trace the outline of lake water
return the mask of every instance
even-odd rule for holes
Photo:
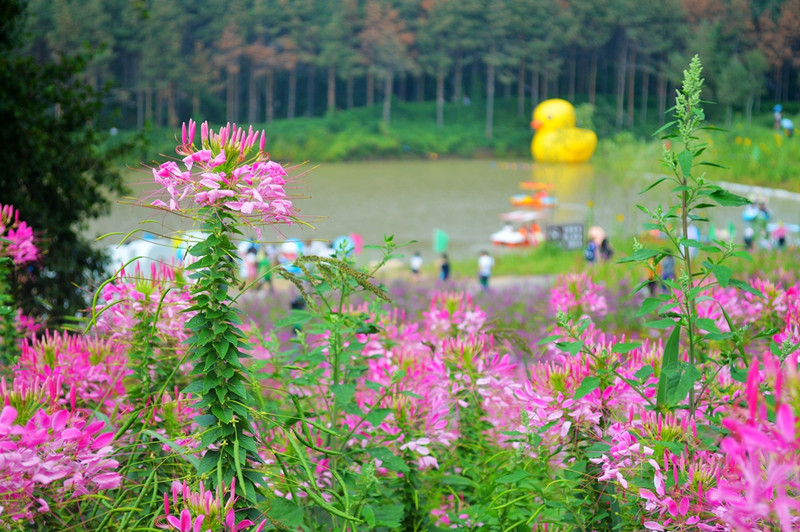
[[[433,236],[436,229],[446,232],[449,237],[448,253],[455,259],[475,257],[485,248],[495,254],[514,251],[507,248],[492,247],[489,236],[503,225],[498,215],[511,210],[510,197],[521,192],[520,181],[535,181],[553,184],[559,207],[547,210],[541,225],[569,223],[596,224],[604,227],[614,241],[640,232],[646,217],[635,207],[636,203],[652,207],[660,201],[666,205],[673,199],[666,184],[643,195],[638,192],[650,182],[642,176],[609,176],[589,163],[574,165],[533,164],[522,161],[462,160],[438,160],[326,163],[313,167],[306,165],[307,172],[291,181],[291,193],[296,195],[295,204],[303,220],[313,225],[315,229],[299,226],[280,226],[280,235],[268,228],[263,232],[262,240],[278,242],[288,237],[329,240],[355,232],[361,235],[365,244],[382,244],[384,235],[393,234],[396,242],[417,241],[404,250],[406,257],[418,249],[428,261],[433,259]],[[168,234],[179,229],[193,229],[187,220],[141,207],[117,203],[111,215],[92,222],[87,233],[93,237],[113,231],[125,233],[138,228],[157,234]],[[794,224],[800,222],[800,194],[740,188],[736,192],[745,195],[757,193],[767,198],[775,218]],[[717,227],[727,227],[731,221],[740,233],[744,225],[741,216],[742,208],[720,208],[709,211]],[[154,190],[150,171],[132,172],[133,192],[141,197]],[[108,246],[119,242],[119,236],[102,241]],[[142,219],[155,219],[156,223],[140,225]]]

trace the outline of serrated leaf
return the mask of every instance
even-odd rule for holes
[[[336,399],[338,403],[345,404],[350,403],[354,395],[355,389],[355,384],[339,384],[330,387],[330,388]]]
[[[374,527],[376,523],[374,512],[370,505],[366,504],[362,510],[362,515],[365,521],[369,527]]]
[[[384,419],[391,413],[391,409],[386,408],[382,408],[371,411],[364,419],[374,427],[379,426]]]

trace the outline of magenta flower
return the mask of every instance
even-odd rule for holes
[[[39,258],[39,252],[34,243],[34,236],[32,228],[29,227],[26,222],[19,220],[19,213],[12,205],[0,205],[0,256],[5,256],[10,257],[15,264],[19,265],[34,261]]]
[[[285,189],[287,173],[280,164],[269,160],[269,156],[264,150],[265,132],[261,130],[258,150],[256,144],[260,134],[251,128],[247,131],[237,128],[236,124],[224,126],[216,133],[210,130],[206,122],[201,127],[201,149],[194,147],[195,122],[190,120],[188,127],[184,123],[182,137],[183,142],[176,151],[183,156],[183,171],[175,160],[167,162],[152,170],[154,179],[168,193],[169,201],[157,200],[152,204],[174,211],[186,209],[182,204],[188,196],[196,205],[229,209],[245,215],[254,215],[264,222],[271,223],[280,222],[291,223],[295,215],[292,202],[287,196]]]

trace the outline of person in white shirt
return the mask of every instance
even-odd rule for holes
[[[423,260],[419,252],[415,252],[413,256],[411,257],[410,262],[410,266],[412,274],[416,277],[419,273],[423,262]]]
[[[482,251],[478,260],[478,272],[480,284],[484,290],[488,290],[489,281],[494,263],[494,259],[486,251]]]

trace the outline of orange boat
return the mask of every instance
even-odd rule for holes
[[[557,199],[543,190],[540,190],[533,194],[516,194],[510,198],[511,205],[515,207],[540,208],[554,208],[557,204]]]

